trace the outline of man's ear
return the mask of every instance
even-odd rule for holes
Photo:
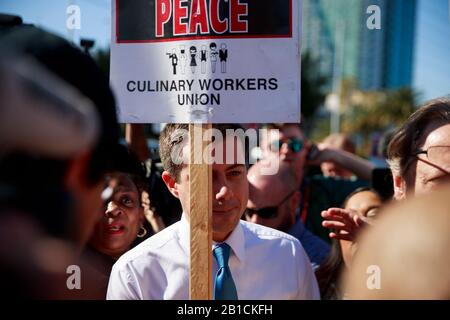
[[[175,197],[179,199],[179,195],[178,186],[175,180],[168,171],[164,171],[162,174],[162,178],[168,189]]]
[[[68,162],[67,169],[64,178],[64,183],[66,187],[70,190],[80,190],[80,188],[85,188],[88,184],[88,178],[89,164],[92,154],[90,151],[84,151],[70,159]]]
[[[404,179],[399,175],[398,175],[393,172],[392,173],[393,178],[394,196],[395,200],[401,200],[405,198],[406,196],[406,183]]]

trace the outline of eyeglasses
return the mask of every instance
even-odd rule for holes
[[[251,217],[255,214],[256,214],[260,217],[266,219],[270,219],[274,218],[278,215],[278,211],[279,207],[291,197],[297,190],[298,189],[295,189],[289,193],[279,204],[275,206],[271,206],[258,209],[258,210],[250,208],[246,208],[245,215],[249,217]]]
[[[271,150],[274,151],[279,151],[285,143],[287,144],[288,148],[292,151],[296,153],[300,152],[303,147],[304,143],[303,141],[295,138],[289,138],[291,139],[286,139],[280,140],[282,139],[272,141],[270,145]]]
[[[420,160],[446,173],[446,174],[450,174],[450,173],[446,168],[450,167],[450,146],[432,146],[425,150],[418,150],[412,154]],[[426,154],[426,158],[418,156],[422,154]]]

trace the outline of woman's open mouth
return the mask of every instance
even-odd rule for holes
[[[107,233],[109,234],[116,235],[121,234],[125,231],[125,227],[122,225],[115,224],[113,225],[108,225],[106,229]]]

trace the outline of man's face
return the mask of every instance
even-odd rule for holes
[[[218,242],[224,241],[234,229],[238,223],[246,207],[248,196],[248,190],[247,171],[245,165],[239,164],[214,164],[212,169],[213,191],[213,239]]]
[[[264,149],[266,159],[270,161],[279,159],[281,165],[285,164],[290,166],[298,181],[302,182],[304,169],[308,152],[308,148],[306,147],[307,141],[302,131],[295,125],[287,125],[281,130],[271,130],[269,133],[269,138]],[[299,142],[301,146],[299,149],[295,147]],[[277,145],[280,146],[279,149],[273,147]]]
[[[250,186],[249,199],[247,203],[247,209],[245,215],[245,219],[249,222],[255,223],[286,232],[295,224],[295,212],[298,195],[292,192],[286,194],[279,192],[274,192],[269,190],[269,187],[259,189],[254,186]],[[273,212],[272,216],[268,216],[262,213],[268,213]]]
[[[427,193],[435,189],[441,185],[450,181],[450,124],[442,125],[431,123],[424,132],[424,141],[420,150],[428,152],[418,154],[416,158],[410,164],[405,177],[406,185],[406,190],[408,193],[421,194]]]
[[[213,213],[212,218],[213,240],[217,242],[223,242],[232,232],[238,223],[246,207],[248,196],[248,190],[247,171],[245,165],[237,163],[237,156],[231,163],[227,163],[223,158],[223,164],[212,163],[212,184],[213,182],[212,197]],[[175,184],[182,207],[188,218],[190,214],[189,197],[189,165],[184,165],[181,170],[179,180]],[[226,143],[215,144],[216,148],[223,148],[223,156],[226,157]],[[186,160],[189,153],[189,146],[187,143],[183,148],[183,155]],[[238,150],[242,150],[243,146],[238,139],[238,143],[234,147],[235,156]]]
[[[266,148],[268,152],[277,153],[281,161],[285,161],[290,163],[296,160],[300,155],[304,145],[305,138],[302,131],[298,127],[293,125],[292,126],[284,126],[282,130],[272,130],[270,131],[268,144]],[[301,150],[295,149],[295,145],[298,141],[302,145]]]

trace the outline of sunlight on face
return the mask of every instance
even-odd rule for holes
[[[408,170],[407,186],[414,190],[414,194],[422,194],[427,193],[450,181],[450,177],[448,173],[450,170],[450,163],[434,163],[432,158],[431,160],[424,154],[419,154],[417,160],[412,164]],[[439,126],[432,123],[425,132],[428,132],[422,147],[419,149],[423,150],[427,150],[431,147],[436,146],[450,146],[450,124]],[[445,156],[441,157],[445,161],[450,157]],[[446,152],[445,148],[438,151],[441,152]],[[441,161],[434,161],[437,162],[443,162]]]

